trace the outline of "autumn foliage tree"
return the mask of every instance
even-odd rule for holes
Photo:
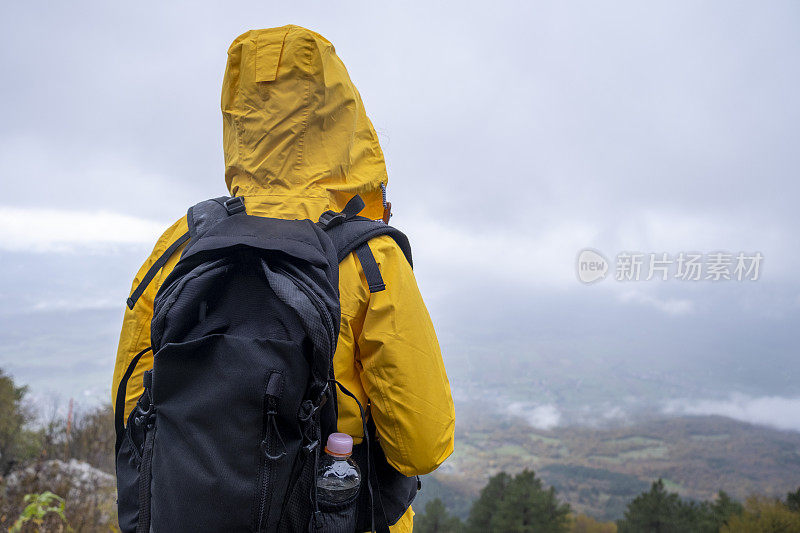
[[[789,506],[778,500],[760,497],[752,497],[747,500],[742,513],[734,516],[720,529],[720,533],[785,532],[800,532],[800,513],[793,511]]]
[[[613,522],[601,522],[584,514],[578,514],[572,518],[570,526],[569,533],[618,533],[617,525]]]

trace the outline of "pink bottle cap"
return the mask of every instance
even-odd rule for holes
[[[350,435],[342,433],[331,433],[328,438],[325,450],[328,454],[336,456],[348,456],[352,454],[353,440]]]

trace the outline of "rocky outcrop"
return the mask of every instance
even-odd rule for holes
[[[26,494],[38,493],[50,491],[66,499],[65,513],[69,524],[75,531],[108,531],[116,525],[116,486],[114,476],[91,466],[87,463],[72,459],[67,462],[59,460],[51,460],[35,462],[11,472],[4,480],[0,489],[2,514],[8,517],[18,516],[24,507],[23,499]]]

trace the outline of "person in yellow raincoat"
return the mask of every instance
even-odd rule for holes
[[[375,219],[384,218],[386,205],[383,195],[388,179],[383,155],[375,131],[366,114],[360,96],[331,43],[318,34],[296,25],[245,32],[230,45],[222,90],[223,134],[225,162],[225,181],[231,195],[243,197],[248,214],[285,219],[316,219],[327,210],[340,211],[355,193],[367,203],[362,215]],[[382,449],[390,465],[406,476],[426,474],[437,468],[453,451],[455,418],[450,389],[434,329],[418,289],[411,267],[392,237],[382,236],[369,242],[387,289],[371,294],[359,261],[352,253],[340,263],[341,326],[333,363],[335,376],[371,413]],[[180,257],[179,247],[142,294],[134,308],[125,311],[111,390],[115,396],[123,376],[135,356],[149,346],[154,296]],[[164,232],[132,283],[135,288],[156,260],[188,229],[185,216]],[[364,435],[357,403],[339,392],[338,430],[359,439]],[[142,374],[153,367],[153,355],[149,352],[141,356],[128,382],[124,397],[125,421],[143,391]],[[389,531],[411,532],[414,514],[411,506]]]

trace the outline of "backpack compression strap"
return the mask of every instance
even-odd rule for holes
[[[207,231],[212,226],[226,217],[245,212],[243,197],[220,197],[201,202],[189,208],[187,215],[188,231],[171,244],[149,269],[126,302],[129,308],[133,309],[136,303],[149,285],[152,280],[178,248],[191,239],[196,239]]]
[[[373,238],[384,235],[392,237],[401,249],[409,263],[413,267],[412,256],[408,239],[404,234],[395,228],[386,224],[382,221],[376,221],[357,215],[366,206],[360,196],[356,195],[349,201],[341,212],[326,211],[320,218],[319,224],[326,232],[332,240],[337,251],[337,260],[340,262],[352,252],[356,254],[361,264],[371,293],[379,292],[385,289],[385,284],[376,261],[368,243]]]
[[[188,241],[191,233],[187,232],[181,236],[166,249],[164,253],[160,256],[147,272],[141,281],[126,302],[129,308],[133,309],[136,303],[157,273],[161,269],[176,250],[182,245]]]

